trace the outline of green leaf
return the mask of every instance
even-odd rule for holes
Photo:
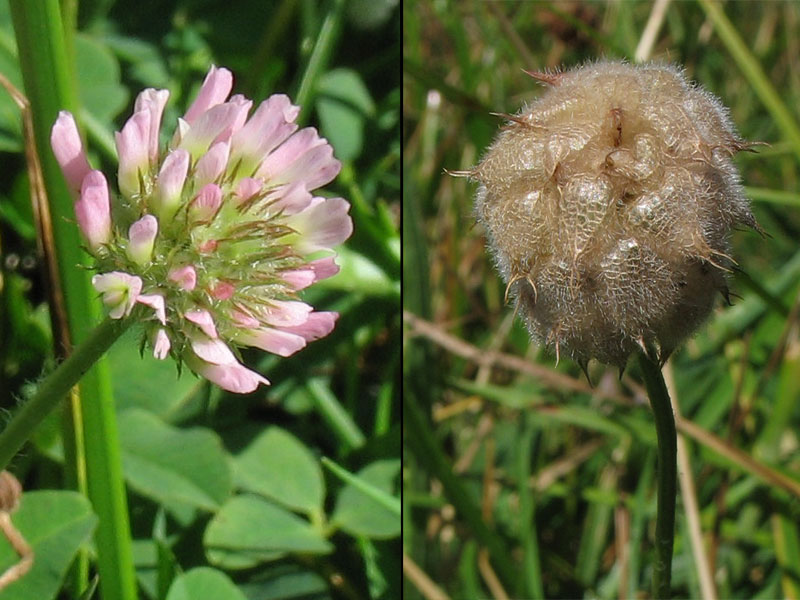
[[[205,600],[211,598],[215,600],[246,600],[245,596],[227,575],[220,571],[209,567],[199,567],[182,574],[174,580],[167,595],[167,600]]]
[[[375,106],[367,88],[358,74],[350,69],[334,69],[320,77],[317,86],[317,100],[316,105],[322,131],[334,148],[339,159],[347,161],[354,160],[362,153],[365,120],[374,114]]]
[[[280,562],[260,568],[258,578],[253,578],[241,585],[248,597],[260,600],[321,600],[330,598],[330,587],[324,578],[312,570],[296,564],[287,562]]]
[[[401,520],[397,514],[352,484],[348,484],[338,496],[335,509],[331,521],[345,531],[354,535],[361,535],[372,538],[390,538],[399,535],[401,528]],[[363,482],[389,494],[393,494],[395,489],[395,481],[400,468],[400,460],[381,460],[372,463],[359,471],[357,475]]]
[[[129,70],[130,76],[145,85],[154,87],[165,88],[169,87],[170,75],[164,60],[156,46],[139,38],[113,34],[108,34],[103,39],[110,49],[124,62],[130,63]]]
[[[119,427],[125,476],[131,487],[144,495],[167,505],[175,503],[210,511],[216,510],[228,497],[232,490],[232,476],[228,461],[220,440],[214,432],[205,428],[181,429],[166,424],[151,413],[138,409],[130,409],[119,414]]]
[[[122,336],[107,354],[113,375],[114,395],[118,411],[130,408],[142,408],[166,420],[170,420],[186,403],[188,399],[203,383],[186,368],[179,377],[173,359],[158,360],[147,351],[141,356],[139,338],[141,332],[133,328]]]
[[[132,550],[139,589],[143,597],[152,598],[158,597],[158,552],[157,543],[151,538],[144,539],[134,539],[132,542]]]
[[[347,15],[352,24],[358,29],[367,30],[374,30],[384,25],[391,17],[393,12],[398,6],[399,0],[351,0],[348,4],[347,11]]]
[[[299,440],[288,432],[278,427],[269,427],[255,438],[235,460],[237,484],[244,489],[264,495],[289,508],[309,514],[321,512],[325,494],[323,475],[318,462],[309,449]]]
[[[242,569],[252,567],[260,563],[278,559],[288,553],[327,554],[333,550],[333,546],[306,521],[291,512],[257,496],[239,495],[227,502],[213,518],[206,529],[203,541],[210,563],[226,569]]]
[[[122,110],[127,104],[129,95],[128,91],[120,82],[120,68],[116,59],[106,46],[82,34],[76,34],[75,38],[76,68],[79,75],[78,79],[80,100],[84,107],[103,123],[110,123]]]
[[[80,546],[88,540],[97,522],[88,500],[80,494],[72,491],[36,491],[23,494],[19,508],[12,516],[12,522],[32,548],[34,556],[33,564],[29,572],[2,591],[2,600],[47,600],[56,596],[62,584],[62,579]],[[0,536],[0,573],[19,562],[19,558],[4,535]]]

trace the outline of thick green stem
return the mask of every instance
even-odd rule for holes
[[[11,460],[32,435],[38,426],[51,411],[58,406],[70,390],[99,358],[104,354],[129,325],[129,320],[121,320],[105,319],[73,352],[63,363],[41,383],[35,396],[24,404],[16,413],[0,435],[0,470],[5,469]]]
[[[653,598],[664,599],[670,598],[670,584],[675,522],[677,465],[676,467],[677,439],[674,415],[672,411],[669,395],[659,366],[644,354],[639,354],[639,363],[642,370],[655,421],[658,447],[658,462],[657,479],[658,483],[656,533],[656,559],[653,569],[652,594]]]
[[[60,0],[9,0],[18,49],[18,57],[33,121],[35,143],[41,163],[51,216],[51,227],[60,282],[60,296],[64,301],[70,340],[74,346],[80,346],[92,333],[103,312],[95,290],[91,284],[91,271],[78,265],[89,265],[88,254],[84,252],[73,208],[73,200],[50,146],[51,129],[60,110],[68,110],[77,115],[81,115],[72,63],[71,26],[64,28]],[[110,370],[106,361],[99,359],[81,379],[79,404],[81,425],[84,432],[86,474],[88,494],[99,520],[95,536],[97,571],[100,577],[100,591],[104,600],[136,600],[137,590],[125,486],[123,477]],[[71,586],[74,590],[86,589],[85,579],[80,575]],[[71,469],[81,473],[82,466],[76,463]]]

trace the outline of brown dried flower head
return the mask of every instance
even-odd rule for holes
[[[658,64],[635,66],[618,62],[597,62],[566,72],[531,75],[550,86],[543,96],[509,120],[480,163],[468,174],[480,183],[476,201],[477,216],[486,229],[495,261],[533,337],[560,352],[566,351],[585,368],[589,358],[624,367],[629,355],[639,347],[655,348],[661,361],[710,314],[717,291],[727,297],[726,272],[733,263],[729,255],[729,231],[737,224],[759,229],[742,188],[731,156],[751,145],[739,138],[724,106],[712,95],[687,81],[680,68]]]

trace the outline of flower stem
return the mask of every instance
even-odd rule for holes
[[[677,439],[674,416],[665,382],[659,365],[644,354],[639,354],[639,363],[642,370],[655,421],[658,447],[658,460],[657,479],[658,483],[656,529],[656,559],[653,569],[652,594],[653,598],[664,599],[670,598],[670,584],[675,522],[676,492],[676,481],[677,469],[676,465]]]
[[[0,434],[0,470],[5,469],[13,457],[33,434],[35,430],[44,419],[66,396],[69,391],[127,328],[131,320],[116,320],[107,318],[92,331],[89,335],[58,368],[42,382],[33,398],[23,404]]]

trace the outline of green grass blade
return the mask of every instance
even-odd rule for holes
[[[479,508],[453,471],[449,461],[440,448],[426,419],[416,400],[409,392],[404,397],[404,410],[405,430],[409,447],[420,463],[426,465],[430,474],[440,480],[447,496],[459,515],[472,530],[479,543],[488,549],[492,565],[509,590],[514,589],[519,579],[519,574],[503,540],[487,526],[483,519]]]
[[[767,77],[760,64],[741,37],[718,3],[712,0],[699,0],[701,5],[710,21],[714,24],[715,29],[720,38],[727,48],[735,62],[775,121],[778,129],[792,146],[796,156],[800,159],[800,127],[775,88]]]
[[[350,449],[357,449],[364,445],[366,438],[351,416],[344,408],[330,389],[321,380],[313,379],[307,383],[307,387],[319,413],[332,429],[335,435]]]
[[[792,414],[796,410],[797,400],[800,396],[800,380],[798,374],[800,367],[800,345],[793,339],[786,348],[783,362],[780,369],[777,392],[769,412],[769,417],[760,434],[757,442],[758,458],[769,464],[775,464],[779,461],[781,452],[781,441],[787,430],[787,423],[791,422]]]
[[[781,514],[775,513],[772,517],[772,528],[776,546],[775,550],[778,562],[783,571],[781,579],[782,589],[785,598],[800,599],[800,550],[800,535],[798,535],[797,522]]]
[[[800,207],[800,194],[788,191],[764,188],[751,187],[745,186],[746,195],[755,202],[759,202],[796,207]]]
[[[304,123],[308,115],[307,111],[312,105],[315,84],[319,76],[324,70],[335,47],[345,5],[345,0],[335,0],[333,7],[326,16],[319,31],[316,35],[315,45],[306,65],[295,99],[297,105],[302,108],[297,120],[300,125]]]
[[[648,451],[644,458],[643,465],[643,471],[640,476],[633,500],[633,506],[631,518],[631,531],[629,539],[629,557],[627,591],[629,597],[637,597],[642,579],[640,569],[642,564],[646,564],[646,560],[642,560],[642,549],[645,543],[647,526],[651,519],[654,512],[655,498],[651,501],[650,497],[655,471],[656,460],[654,451]]]
[[[394,497],[366,481],[358,476],[351,473],[332,460],[324,456],[320,458],[322,464],[332,471],[339,478],[346,483],[348,483],[393,513],[400,517],[401,513],[401,504],[399,499]]]
[[[589,506],[587,515],[585,519],[576,564],[576,572],[579,582],[590,588],[596,580],[601,567],[601,556],[606,547],[614,509],[612,505],[594,502]],[[608,466],[601,471],[599,480],[597,484],[601,491],[610,492],[616,489],[618,481],[618,477],[615,466]]]
[[[529,422],[525,428],[518,447],[518,478],[520,525],[520,534],[523,550],[523,570],[527,594],[532,598],[544,598],[537,530],[535,518],[535,503],[530,483],[531,467],[536,430]]]
[[[73,344],[80,343],[100,320],[100,309],[89,279],[89,271],[78,266],[86,262],[72,208],[72,201],[49,143],[50,131],[60,109],[77,110],[76,91],[71,76],[58,0],[11,0],[11,6],[26,94],[30,102],[34,120],[35,136],[49,200],[55,247],[59,262],[62,295],[65,301],[70,334]],[[105,361],[101,360],[85,375],[80,384],[81,408],[85,438],[89,496],[100,520],[96,534],[97,559],[103,597],[108,600],[134,600],[137,596],[133,565],[127,507],[118,444],[110,375]]]

